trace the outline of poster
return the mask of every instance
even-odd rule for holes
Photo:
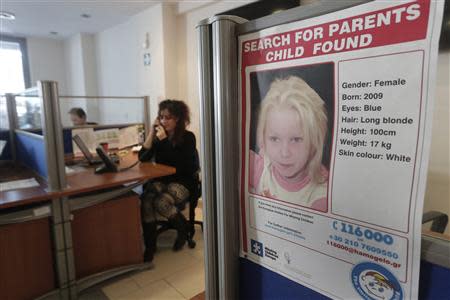
[[[239,54],[241,121],[241,256],[246,258],[333,299],[417,299],[420,255],[421,220],[430,143],[433,97],[437,51],[444,1],[375,1],[347,9],[305,20],[285,24],[239,36]]]

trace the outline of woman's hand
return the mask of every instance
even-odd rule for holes
[[[146,149],[150,149],[152,146],[153,140],[155,137],[157,133],[156,128],[158,126],[160,126],[159,120],[157,117],[154,122],[151,126],[150,130],[145,141],[144,140],[143,147]]]

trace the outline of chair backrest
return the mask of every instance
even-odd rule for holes
[[[197,149],[195,149],[194,163],[195,169],[196,167],[197,172],[200,172],[200,163],[199,154]]]
[[[195,174],[194,174],[197,185],[196,198],[202,197],[201,196],[202,192],[201,183],[201,178],[200,173],[201,171],[200,162],[198,150],[197,149],[195,150],[194,165],[196,169],[197,170]]]

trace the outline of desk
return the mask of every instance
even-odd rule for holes
[[[55,260],[54,245],[52,238],[52,226],[51,203],[54,193],[46,193],[46,185],[41,178],[34,173],[23,167],[11,165],[0,166],[0,180],[16,180],[34,177],[43,185],[39,187],[7,191],[0,191],[0,299],[32,299],[58,289],[55,268],[58,264]]]
[[[60,194],[64,196],[94,191],[101,189],[105,189],[136,181],[144,182],[150,179],[156,178],[173,174],[176,172],[175,168],[159,164],[148,162],[144,163],[141,163],[126,171],[114,173],[94,174],[93,167],[86,169],[86,171],[72,173],[66,176],[66,183],[67,187]],[[129,153],[124,157],[120,157],[120,169],[131,165],[137,161],[138,157],[136,153]]]
[[[47,200],[53,196],[53,193],[47,193],[47,184],[41,177],[27,168],[22,166],[17,166],[11,163],[12,164],[2,165],[0,167],[0,181],[10,181],[31,178],[35,178],[40,184],[40,186],[31,188],[5,191],[0,191],[0,209],[3,209],[11,207],[16,207],[19,205],[24,205],[43,201]]]
[[[174,174],[175,168],[163,165],[151,163],[140,163],[132,168],[122,172],[98,174],[94,174],[94,167],[90,167],[83,171],[76,171],[66,176],[67,187],[61,191],[64,228],[66,239],[66,245],[73,245],[66,249],[68,256],[68,261],[72,261],[72,266],[69,265],[69,281],[72,281],[76,292],[81,291],[99,282],[119,274],[150,266],[143,264],[143,246],[141,229],[140,202],[138,195],[129,191],[135,186],[151,179]],[[125,168],[136,162],[138,158],[136,153],[128,153],[125,157],[121,157],[120,168]]]
[[[122,186],[126,184],[140,184],[150,179],[175,174],[175,168],[154,163],[141,163],[128,170],[116,173],[95,174],[92,168],[66,175],[67,187],[60,191],[47,192],[45,183],[38,177],[39,187],[4,192],[0,192],[0,277],[0,299],[32,299],[55,290],[64,288],[70,291],[75,298],[77,292],[110,277],[135,269],[143,263],[143,254],[139,202],[137,195],[129,193],[132,186]],[[16,179],[29,178],[36,175],[25,168],[6,166],[1,166],[0,171],[1,176]],[[8,215],[19,213],[23,215],[25,211],[29,211],[26,221],[7,223]],[[124,168],[137,160],[137,154],[131,153],[121,159],[120,167]],[[35,215],[34,209],[46,207],[46,213],[34,218],[29,217]]]

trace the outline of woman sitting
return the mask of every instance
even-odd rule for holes
[[[144,261],[152,261],[156,247],[156,214],[166,217],[177,232],[177,237],[173,247],[174,251],[180,250],[184,245],[187,239],[187,222],[185,218],[177,209],[177,205],[189,199],[191,191],[195,191],[196,183],[195,175],[198,167],[196,163],[196,142],[194,134],[185,128],[190,122],[190,114],[188,106],[182,101],[174,100],[164,100],[159,105],[158,115],[139,153],[139,161],[146,161],[153,160],[158,163],[176,167],[176,174],[160,178],[145,184],[141,208],[142,222],[145,246]]]

